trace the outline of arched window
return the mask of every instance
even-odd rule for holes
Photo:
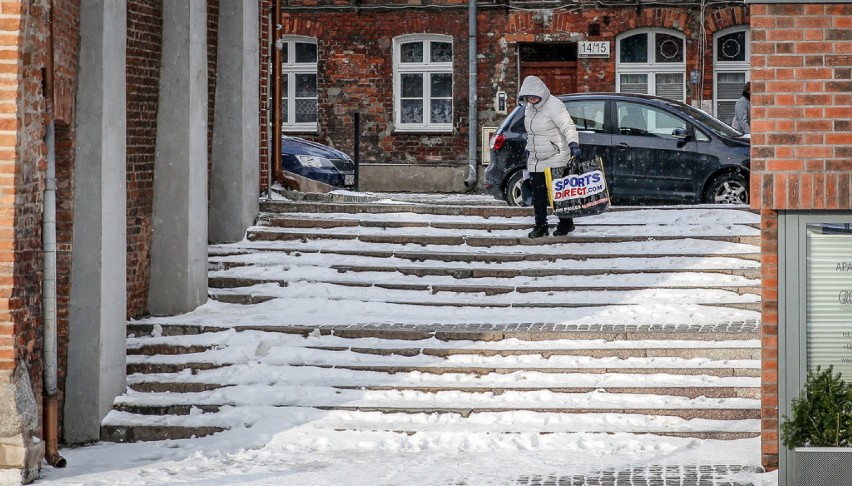
[[[622,92],[648,94],[664,97],[679,101],[685,101],[686,76],[685,37],[682,33],[675,30],[652,28],[630,30],[618,36],[616,42],[616,90]]]
[[[453,40],[451,36],[437,35],[405,35],[394,38],[394,110],[396,131],[452,131],[453,121]]]
[[[282,130],[291,132],[300,131],[317,131],[317,42],[315,38],[296,36],[284,36],[281,41],[282,77]]]
[[[714,35],[714,115],[724,122],[730,124],[733,118],[736,100],[741,96],[744,83],[750,80],[750,32],[747,26],[737,26],[718,31]]]

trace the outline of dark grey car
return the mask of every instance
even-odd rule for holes
[[[742,134],[707,113],[682,103],[659,97],[619,93],[589,93],[558,96],[564,102],[577,126],[583,159],[601,156],[611,197],[615,202],[632,204],[713,203],[745,204],[749,202],[750,143]],[[497,130],[491,140],[491,161],[485,172],[485,188],[497,198],[506,200],[510,205],[521,205],[520,185],[527,158],[523,107],[517,106]]]

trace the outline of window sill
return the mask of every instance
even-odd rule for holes
[[[445,129],[441,128],[400,128],[398,127],[393,130],[393,134],[397,135],[398,134],[426,135],[454,135],[454,130],[450,127]]]

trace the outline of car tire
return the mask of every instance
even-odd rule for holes
[[[523,181],[523,170],[517,170],[508,177],[503,193],[504,193],[504,198],[507,202],[509,206],[523,206],[523,199],[521,193],[521,185]]]
[[[704,202],[708,204],[749,204],[749,186],[748,182],[743,174],[736,172],[730,172],[719,176],[710,183],[705,193]]]

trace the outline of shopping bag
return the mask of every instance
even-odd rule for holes
[[[602,160],[599,156],[591,160],[579,161],[572,160],[566,167],[546,170],[545,175],[548,191],[549,201],[554,213],[559,216],[573,218],[601,214],[611,205]]]

